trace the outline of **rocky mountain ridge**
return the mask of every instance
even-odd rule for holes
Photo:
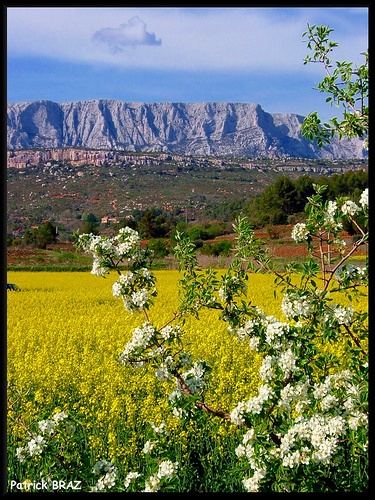
[[[332,140],[332,144],[319,148],[301,135],[302,116],[294,114],[271,114],[264,111],[259,104],[218,102],[184,103],[142,103],[100,99],[65,103],[58,103],[47,100],[13,103],[7,105],[7,150],[42,148],[87,148],[103,150],[144,151],[165,151],[181,154],[262,157],[343,158],[362,158],[367,156],[359,139]]]

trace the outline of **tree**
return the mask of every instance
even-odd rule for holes
[[[50,221],[45,221],[41,227],[33,231],[33,235],[34,241],[37,247],[41,249],[46,249],[47,244],[53,243],[56,241],[57,233],[57,227],[53,225]]]
[[[84,222],[98,223],[99,222],[97,218],[93,213],[88,213],[90,214],[83,214],[82,219],[83,223]]]
[[[91,221],[86,220],[83,224],[82,228],[80,232],[82,234],[87,233],[91,233],[95,235],[97,235],[99,234],[98,223],[94,222],[89,222]]]
[[[318,84],[318,90],[327,94],[326,102],[335,103],[337,107],[343,106],[343,115],[340,122],[336,117],[321,125],[317,112],[311,112],[305,119],[302,126],[302,135],[312,140],[316,139],[319,147],[326,143],[330,143],[330,139],[337,133],[339,138],[346,137],[354,137],[365,138],[365,147],[367,147],[368,117],[368,51],[360,53],[365,57],[365,62],[357,68],[353,68],[353,62],[342,62],[336,61],[334,70],[330,59],[328,56],[339,43],[329,40],[329,36],[333,29],[326,26],[307,25],[308,29],[302,36],[308,38],[307,47],[313,51],[313,56],[307,55],[303,63],[322,63],[327,76]]]

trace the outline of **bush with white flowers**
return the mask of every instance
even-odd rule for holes
[[[344,491],[352,487],[362,489],[348,473],[352,460],[360,461],[361,482],[367,482],[368,410],[367,400],[368,362],[366,311],[355,311],[351,304],[352,297],[368,284],[367,266],[353,266],[348,260],[360,246],[367,244],[368,190],[363,191],[358,204],[348,199],[323,201],[324,186],[315,186],[315,194],[308,199],[306,222],[294,225],[291,237],[297,242],[307,242],[309,257],[304,264],[292,263],[283,270],[278,269],[254,234],[246,218],[239,216],[234,227],[238,235],[233,261],[226,273],[219,278],[215,271],[199,269],[194,246],[187,237],[178,232],[175,254],[180,260],[179,269],[182,275],[179,285],[180,307],[165,325],[157,327],[150,320],[148,312],[152,296],[156,296],[155,279],[148,267],[136,231],[125,228],[114,239],[82,234],[77,246],[93,254],[93,273],[101,277],[113,268],[120,275],[112,288],[114,296],[122,298],[126,311],[143,313],[146,321],[134,330],[132,337],[119,357],[119,362],[141,367],[152,366],[158,380],[175,380],[175,387],[169,397],[173,415],[179,418],[189,418],[197,412],[231,421],[234,425],[244,429],[242,443],[237,446],[238,468],[243,477],[242,483],[244,491]],[[209,384],[215,384],[205,360],[195,360],[183,347],[183,323],[188,314],[198,316],[203,308],[220,310],[222,320],[228,324],[228,333],[241,342],[246,342],[263,357],[259,371],[260,385],[256,393],[230,409],[211,408],[205,400],[205,392]],[[247,284],[249,272],[274,272],[276,285],[283,294],[281,310],[286,322],[267,315],[247,300]],[[177,465],[169,461],[160,463],[159,469],[145,484],[145,491],[158,491],[161,478],[176,473]],[[352,222],[360,235],[348,248],[340,235],[343,220]],[[328,354],[322,347],[336,342],[346,344],[345,367],[332,348]],[[334,295],[350,295],[349,305],[334,302]],[[128,474],[125,485],[131,485],[138,477],[136,472]],[[149,441],[145,443],[144,453],[151,452],[156,443]],[[126,265],[126,271],[120,272],[120,265]]]

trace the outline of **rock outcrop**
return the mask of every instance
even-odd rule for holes
[[[7,149],[18,149],[77,147],[84,148],[134,151],[167,151],[181,154],[262,157],[345,158],[361,158],[366,156],[361,140],[357,139],[339,141],[335,138],[330,145],[319,148],[301,135],[302,116],[293,114],[271,114],[264,111],[259,104],[214,102],[188,103],[142,103],[100,99],[67,103],[57,103],[47,100],[27,102],[9,103],[7,109]]]

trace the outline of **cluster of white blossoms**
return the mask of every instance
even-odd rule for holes
[[[125,346],[124,350],[120,355],[118,359],[120,364],[124,364],[131,361],[134,356],[136,357],[138,352],[145,349],[149,346],[150,341],[155,335],[157,331],[153,325],[149,322],[145,322],[142,326],[138,327],[133,331],[132,338]]]
[[[266,384],[262,384],[258,389],[258,393],[256,396],[250,397],[246,402],[240,401],[234,409],[230,414],[230,418],[233,423],[237,425],[243,425],[245,422],[245,414],[248,413],[259,414],[263,410],[263,406],[265,402],[271,398],[274,394],[273,388]]]
[[[34,456],[42,454],[43,450],[47,444],[43,436],[51,436],[55,431],[58,425],[65,420],[69,415],[65,412],[58,412],[53,415],[52,419],[42,420],[38,422],[38,427],[42,435],[38,435],[29,440],[29,441],[25,447],[18,447],[16,450],[16,456],[21,463],[26,459],[27,452],[30,456]],[[76,428],[74,424],[67,422],[65,428],[68,433],[74,433]]]
[[[368,206],[368,188],[366,188],[361,195],[359,202],[363,209],[367,208]]]
[[[226,302],[230,300],[234,293],[238,293],[240,291],[245,294],[247,290],[247,286],[245,282],[241,280],[236,276],[224,276],[223,279],[223,284],[220,288],[218,292],[219,297],[222,302]]]
[[[290,325],[287,323],[278,321],[277,319],[272,316],[268,316],[265,321],[266,326],[265,335],[265,340],[268,345],[274,348],[278,349],[286,345],[286,338],[289,333],[290,329]]]
[[[153,475],[146,481],[145,486],[144,492],[155,492],[159,491],[162,479],[164,478],[171,479],[176,472],[178,468],[178,462],[173,462],[170,460],[167,460],[160,462],[159,467],[157,472]]]
[[[298,243],[303,242],[308,239],[309,234],[310,234],[308,229],[307,228],[305,223],[297,223],[293,228],[291,234],[292,239],[293,239]]]
[[[314,414],[311,418],[297,417],[295,423],[281,439],[281,443],[279,449],[280,457],[284,466],[292,468],[300,463],[309,464],[310,460],[326,464],[330,463],[339,449],[339,439],[344,436],[347,430],[347,425],[344,418],[339,415]]]
[[[274,460],[280,461],[283,467],[292,468],[296,467],[300,464],[321,463],[326,465],[340,460],[341,446],[349,429],[357,430],[361,426],[368,426],[368,416],[356,408],[361,399],[359,388],[353,383],[353,376],[347,369],[335,374],[328,375],[322,382],[313,384],[307,377],[293,384],[289,383],[281,390],[278,406],[282,412],[293,412],[295,416],[289,428],[284,435],[277,434],[278,441],[277,445],[266,437],[264,448],[259,442],[255,448],[256,434],[253,427],[244,434],[242,442],[235,450],[237,456],[246,458],[254,472],[253,476],[242,481],[247,491],[258,491],[260,480],[266,476],[267,466]],[[248,403],[241,402],[231,414],[231,419],[235,424],[240,425],[244,423],[243,413],[249,410]],[[312,406],[317,409],[310,415],[304,415],[303,412],[310,413]],[[362,444],[363,450],[367,450],[367,444]],[[265,390],[263,385],[260,390]]]
[[[16,456],[19,461],[22,462],[26,459],[26,453],[28,453],[30,457],[41,454],[46,444],[45,439],[39,435],[34,438],[30,439],[26,446],[27,447],[17,447],[16,452]]]
[[[335,222],[334,216],[337,214],[338,206],[336,201],[329,201],[325,213],[324,220],[326,224],[334,224]]]
[[[78,246],[88,253],[91,253],[93,257],[93,264],[91,273],[97,276],[103,276],[109,272],[109,262],[126,260],[130,262],[137,258],[140,252],[140,238],[138,232],[128,227],[120,229],[118,234],[113,237],[100,236],[91,234],[83,234],[79,236]]]
[[[328,307],[323,319],[325,324],[328,325],[335,323],[339,325],[350,325],[353,321],[354,315],[355,313],[353,308],[350,303],[346,309],[344,306],[337,304],[333,304]]]
[[[128,473],[125,479],[124,484],[125,489],[127,489],[129,486],[131,482],[135,480],[141,476],[141,474],[137,472],[132,472]]]
[[[294,384],[289,383],[281,390],[279,399],[278,404],[279,409],[283,412],[289,412],[292,410],[298,415],[302,413],[306,408],[308,408],[311,402],[311,397],[309,394],[309,390],[311,386],[310,380],[307,377],[305,380],[301,380]]]
[[[189,353],[184,351],[179,354],[177,361],[171,356],[166,356],[159,366],[155,373],[156,378],[162,381],[173,378],[175,376],[172,372],[178,368],[190,368],[192,364],[192,355]],[[183,333],[181,328],[177,326],[173,327],[173,329],[177,329],[179,337]],[[170,397],[171,400],[181,394],[174,391]],[[160,331],[163,332],[163,330]]]
[[[181,374],[181,378],[184,383],[191,394],[197,394],[204,390],[207,382],[208,370],[208,366],[204,360],[198,360],[191,364],[191,358],[190,363],[189,369],[182,373]],[[169,400],[170,400],[172,404],[176,404],[181,396],[184,394],[184,391],[179,380],[175,377],[176,384],[175,388],[169,396]]]
[[[115,486],[115,482],[117,477],[117,468],[112,465],[112,463],[104,460],[96,462],[93,469],[93,473],[98,475],[103,474],[99,479],[94,487],[90,488],[93,492],[105,490],[107,488],[111,488]]]
[[[366,188],[362,193],[359,202],[361,206],[359,206],[354,202],[350,200],[344,201],[340,208],[337,201],[328,201],[326,208],[323,213],[324,219],[324,225],[330,230],[339,230],[343,227],[340,221],[336,220],[339,215],[342,214],[349,216],[354,216],[362,210],[368,209],[368,189]],[[305,223],[298,223],[292,228],[291,236],[297,243],[301,243],[307,240],[310,234],[310,231]],[[341,245],[341,241],[337,240],[336,243]]]
[[[144,454],[149,454],[153,450],[157,443],[155,441],[147,440],[144,445],[143,450],[142,450]]]
[[[204,387],[207,381],[206,378],[206,365],[205,361],[201,360],[196,360],[193,364],[190,369],[182,373],[181,376],[184,382],[192,394],[196,394],[200,392]],[[180,384],[176,379],[177,385],[177,389],[181,389]]]
[[[167,428],[166,422],[163,419],[162,422],[158,425],[157,426],[154,422],[150,422],[151,427],[153,431],[157,434],[169,435]]]
[[[164,361],[163,363],[162,361],[155,372],[155,375],[158,380],[163,381],[170,379],[172,377],[171,372],[175,365],[172,357],[168,356]]]
[[[267,345],[276,349],[285,348],[289,346],[288,338],[295,335],[291,329],[289,324],[285,322],[281,322],[273,316],[268,316],[257,306],[254,310],[254,317],[246,321],[243,326],[237,327],[235,328],[229,327],[229,332],[234,332],[239,342],[243,342],[245,339],[249,339],[249,345],[252,350],[257,350],[262,343],[261,334],[264,330],[264,340]]]
[[[123,301],[125,309],[130,313],[139,312],[140,308],[144,307],[151,298],[151,294],[156,295],[156,290],[154,286],[154,277],[147,268],[141,268],[136,272],[128,271],[125,273],[121,273],[118,280],[112,285],[112,292],[115,297],[121,297]]]
[[[112,288],[112,292],[115,297],[120,297],[124,292],[124,287],[128,287],[134,283],[135,277],[133,272],[129,271],[127,271],[124,275],[122,272],[118,280],[113,283]]]
[[[335,273],[335,276],[338,282],[342,283],[343,281],[348,280],[352,282],[357,284],[365,280],[368,276],[368,269],[367,265],[365,266],[355,266],[350,263],[340,267]]]
[[[356,203],[350,200],[348,200],[344,202],[341,207],[341,211],[346,215],[353,216],[357,214],[361,209]]]
[[[178,325],[170,326],[172,325],[167,325],[160,330],[160,334],[161,336],[164,340],[168,340],[176,338],[180,338],[182,336],[183,332],[182,328]]]
[[[249,478],[244,478],[242,481],[243,485],[247,492],[257,492],[259,489],[259,483],[261,479],[265,476],[265,469],[263,468],[256,468],[254,471],[253,476]]]
[[[181,327],[177,325],[172,326],[168,325],[164,327],[159,331],[148,321],[141,326],[134,329],[131,340],[126,344],[124,349],[117,360],[121,364],[131,363],[138,368],[143,367],[147,361],[158,359],[159,365],[155,373],[156,377],[160,380],[166,380],[171,377],[171,373],[175,367],[175,363],[174,359],[163,344],[172,342],[174,339],[182,337],[183,331]],[[191,363],[185,353],[181,352],[179,356],[179,366],[187,366]]]
[[[245,433],[243,437],[242,442],[235,450],[235,452],[238,458],[244,457],[248,460],[254,475],[250,477],[242,480],[244,487],[247,492],[257,492],[259,489],[259,481],[264,478],[266,474],[266,467],[262,457],[264,453],[264,449],[258,446],[257,453],[255,450],[254,444],[256,440],[254,429],[251,429]]]
[[[281,308],[283,313],[287,319],[298,318],[308,318],[311,314],[314,307],[311,298],[305,295],[301,296],[294,292],[290,292],[292,293],[285,294],[282,301]]]
[[[283,373],[283,377],[284,379],[292,372],[298,371],[298,368],[296,364],[297,358],[290,348],[280,352],[280,354],[272,356],[264,356],[259,372],[260,377],[264,382],[268,382],[272,380],[275,376],[275,368],[279,367]]]
[[[305,375],[301,371],[294,346],[298,348],[297,334],[301,321],[294,327],[258,310],[252,319],[245,322],[243,326],[229,329],[235,332],[239,342],[250,337],[251,348],[263,352],[263,359],[259,371],[259,375],[262,381],[257,394],[246,401],[239,402],[229,415],[232,423],[239,426],[256,423],[255,417],[276,406],[281,413],[292,418],[290,427],[284,435],[278,434],[276,443],[261,431],[262,442],[269,442],[264,448],[259,442],[255,445],[255,433],[253,428],[244,435],[243,443],[236,449],[237,456],[246,458],[249,462],[253,474],[242,481],[246,491],[259,491],[262,479],[266,477],[269,464],[276,460],[286,468],[293,468],[301,464],[317,463],[330,464],[340,459],[341,443],[349,429],[356,430],[367,423],[367,415],[358,409],[360,399],[359,390],[350,382],[352,375],[348,370],[329,376],[320,384],[315,384]],[[314,308],[314,298],[304,294],[298,294],[294,291],[285,295],[281,307],[284,314],[288,319],[299,320],[311,316]],[[323,321],[334,325],[349,324],[353,321],[354,311],[350,304],[346,308],[340,305],[331,305],[327,307],[329,311]],[[279,392],[274,380],[285,383]],[[289,376],[297,372],[303,375],[296,380]]]
[[[249,339],[253,346],[252,349],[255,350],[257,349],[257,346],[260,340],[259,337],[255,337],[256,332],[257,333],[264,323],[266,316],[259,310],[257,312],[257,316],[253,318],[246,321],[243,326],[235,328],[230,327],[228,328],[229,332],[234,332],[238,341],[242,343],[245,339]]]
[[[233,423],[237,425],[243,425],[245,422],[245,414],[259,414],[263,411],[265,403],[272,399],[274,392],[273,388],[269,385],[276,375],[276,369],[282,372],[281,379],[285,381],[290,374],[300,370],[297,364],[297,357],[289,346],[284,349],[282,349],[275,355],[270,355],[264,356],[259,372],[260,377],[264,383],[258,389],[258,394],[250,398],[246,401],[240,401],[230,414],[230,418]],[[285,398],[282,406],[286,407]],[[278,332],[284,330],[277,330]]]

